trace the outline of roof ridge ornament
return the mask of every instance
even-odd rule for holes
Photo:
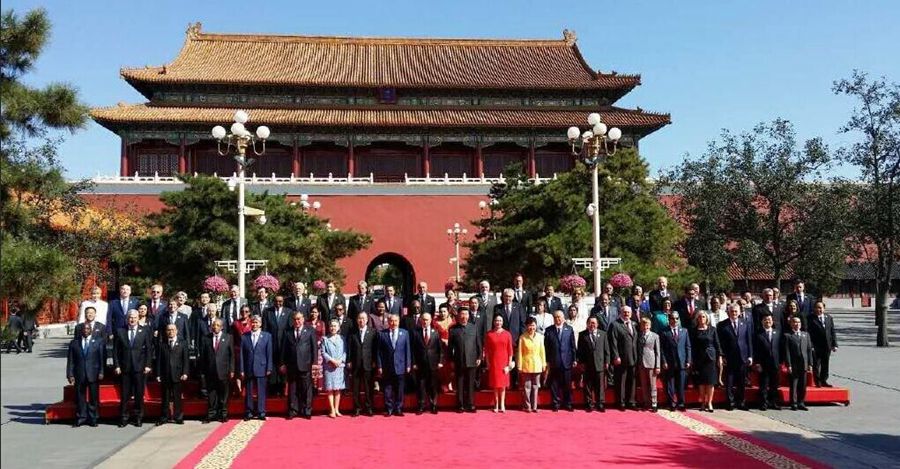
[[[564,29],[563,32],[563,38],[568,46],[573,46],[577,40],[577,36],[574,30]]]
[[[188,28],[187,26],[186,32],[188,39],[197,39],[199,35],[202,31],[202,23],[198,21],[194,23],[189,23]]]

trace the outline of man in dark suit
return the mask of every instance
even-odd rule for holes
[[[189,364],[188,345],[179,336],[179,331],[176,324],[166,324],[164,337],[157,350],[156,370],[157,381],[161,383],[162,403],[161,417],[157,424],[158,425],[173,421],[177,424],[183,424],[182,396],[182,383],[187,380]],[[169,403],[173,404],[174,409],[170,409]]]
[[[333,316],[333,309],[338,303],[346,306],[344,297],[337,292],[335,281],[328,281],[325,294],[319,295],[316,302],[321,318],[325,324],[329,323]]]
[[[143,406],[146,377],[151,371],[153,349],[152,342],[152,333],[150,328],[138,324],[138,311],[131,310],[127,315],[126,326],[116,331],[113,356],[115,373],[121,377],[120,416],[119,428],[126,426],[129,419],[126,411],[127,403],[133,396],[134,400],[133,410],[135,426],[141,427],[143,416]]]
[[[241,307],[248,304],[246,298],[240,297],[240,291],[238,285],[232,285],[229,293],[230,298],[223,303],[221,311],[221,316],[225,321],[225,331],[227,332],[232,330],[235,322],[239,321],[241,317],[240,313]],[[240,340],[240,338],[236,336],[235,340]]]
[[[812,344],[808,333],[801,330],[801,321],[797,316],[790,319],[791,332],[783,335],[782,358],[787,365],[790,383],[790,404],[791,410],[808,410],[805,404],[805,399],[807,383],[807,373],[812,370],[812,357],[813,353]]]
[[[384,301],[386,306],[388,315],[395,314],[401,317],[403,310],[403,301],[402,297],[397,296],[395,292],[395,287],[389,284],[386,288],[386,293],[382,301]]]
[[[636,408],[635,391],[635,377],[637,361],[637,349],[636,345],[637,337],[636,325],[631,319],[632,311],[630,307],[624,305],[620,310],[620,318],[613,323],[609,331],[610,348],[614,370],[615,393],[620,410],[628,408]]]
[[[417,414],[422,414],[427,406],[433,415],[437,413],[437,397],[440,391],[439,369],[443,367],[442,358],[442,344],[440,335],[431,325],[431,315],[425,311],[420,317],[419,326],[411,332],[412,342],[413,368],[416,374],[417,386]]]
[[[92,335],[97,335],[107,337],[105,325],[96,320],[96,309],[92,306],[88,306],[84,312],[85,318],[84,322],[76,325],[74,332],[76,337],[80,337],[82,334],[82,329],[87,328],[90,330]],[[24,327],[23,323],[20,327]]]
[[[681,320],[682,327],[693,330],[695,322],[695,315],[703,308],[697,298],[697,291],[690,286],[684,288],[684,293],[682,297],[673,303],[672,309],[678,312]],[[660,299],[660,309],[665,299]],[[659,311],[651,308],[651,312]]]
[[[347,366],[350,372],[351,390],[354,407],[354,416],[359,416],[363,409],[360,393],[362,389],[365,393],[365,411],[368,416],[373,416],[374,377],[375,363],[376,331],[369,324],[369,315],[363,311],[359,311],[356,316],[356,325],[347,338],[348,353]]]
[[[389,328],[381,332],[378,343],[376,359],[378,368],[378,373],[382,378],[384,385],[384,395],[386,411],[386,416],[403,416],[403,404],[406,375],[411,371],[412,361],[409,333],[399,327],[400,323],[399,314],[389,314]]]
[[[458,412],[475,412],[474,399],[474,382],[476,370],[480,366],[483,349],[483,337],[469,321],[469,309],[462,306],[457,313],[457,324],[450,330],[448,347],[451,359],[454,363],[456,376],[456,388],[458,403]]]
[[[554,286],[548,283],[545,287],[544,294],[541,298],[546,302],[547,306],[547,312],[551,314],[558,310],[561,311],[563,310],[563,303],[559,297],[555,296],[554,291]]]
[[[751,310],[754,331],[759,331],[762,327],[762,318],[767,314],[771,315],[776,329],[781,329],[784,322],[783,313],[783,309],[776,304],[774,300],[774,293],[772,289],[767,288],[762,291],[762,301],[758,304],[754,305]]]
[[[479,290],[477,294],[481,312],[486,316],[491,316],[497,303],[497,298],[491,290],[490,283],[486,280],[482,280],[479,284]],[[469,310],[470,322],[474,324],[474,311]],[[492,321],[492,317],[487,319],[488,325],[488,331],[490,328],[490,324]]]
[[[838,347],[833,319],[831,315],[825,313],[825,306],[823,302],[817,301],[814,305],[814,313],[810,315],[807,321],[807,326],[810,338],[814,349],[813,360],[814,379],[816,386],[823,387],[833,387],[828,383],[830,356],[833,352],[836,352]]]
[[[590,315],[598,319],[598,328],[608,332],[610,326],[619,316],[619,308],[611,303],[610,296],[606,293],[602,293],[600,297],[600,301],[592,307]]]
[[[503,327],[511,333],[514,352],[513,356],[517,356],[519,338],[524,330],[524,323],[527,315],[522,305],[513,301],[515,293],[513,289],[508,288],[503,290],[502,303],[496,306],[493,314],[490,319],[485,318],[489,323],[489,329],[493,324],[493,317],[498,315],[504,318]],[[516,389],[518,385],[518,374],[517,369],[513,368],[510,372],[510,385],[512,389]]]
[[[23,314],[17,310],[12,310],[6,327],[10,335],[11,339],[6,342],[6,353],[10,353],[12,347],[15,347],[17,354],[21,353],[21,347],[19,336],[23,332],[24,328]],[[96,316],[96,311],[93,306],[88,306],[85,311],[89,309],[93,311],[94,316]],[[83,323],[76,325],[76,337],[79,337],[78,329]]]
[[[799,308],[799,314],[804,317],[807,317],[811,314],[813,314],[813,308],[816,301],[815,297],[805,292],[805,284],[801,280],[795,283],[794,291],[786,297],[786,302],[795,301]]]
[[[492,326],[491,322],[493,317],[493,309],[489,311],[485,310],[485,306],[481,302],[481,296],[472,296],[469,300],[468,311],[469,309],[469,323],[475,326],[476,329],[483,339]]]
[[[727,400],[726,409],[731,410],[736,407],[742,410],[747,410],[745,399],[746,374],[753,361],[753,330],[752,321],[740,319],[741,308],[738,304],[733,303],[727,308],[728,318],[718,323],[716,329],[723,354],[726,396]]]
[[[423,313],[422,306],[418,297],[414,297],[408,306],[406,314],[402,317],[401,324],[401,328],[410,332],[414,331],[415,329],[419,327],[419,320],[422,313]]]
[[[312,379],[312,371],[318,360],[317,336],[313,327],[304,327],[304,315],[300,311],[295,311],[292,316],[292,326],[285,334],[283,341],[280,372],[287,375],[289,401],[288,408],[288,419],[299,415],[306,419],[311,419],[313,390]]]
[[[662,365],[665,375],[665,390],[671,411],[677,410],[686,411],[685,388],[687,374],[692,364],[692,352],[688,329],[681,326],[678,312],[673,311],[669,315],[669,327],[661,332],[660,336],[661,340]]]
[[[120,329],[126,327],[126,320],[128,313],[132,310],[137,310],[139,304],[139,300],[131,296],[131,286],[124,284],[119,287],[119,300],[109,301],[108,310],[108,318],[107,320],[109,328],[108,335],[114,335]]]
[[[285,300],[285,305],[292,310],[301,312],[306,317],[308,317],[312,304],[310,297],[306,293],[306,285],[302,282],[296,282],[294,285],[293,295]]]
[[[74,338],[70,343],[68,348],[66,374],[69,383],[75,385],[76,407],[77,405],[75,427],[87,424],[96,428],[99,415],[98,409],[99,403],[99,382],[103,380],[103,369],[105,362],[105,334],[93,334],[93,329],[84,327],[80,330],[81,335]]]
[[[207,423],[215,419],[225,423],[227,419],[228,409],[229,383],[234,377],[234,349],[230,334],[223,333],[224,320],[220,318],[213,319],[211,335],[202,339],[200,356],[201,360],[201,369],[205,379],[208,392],[207,398],[208,404],[207,414],[202,423]]]
[[[599,320],[593,316],[588,319],[587,329],[579,334],[577,345],[577,360],[583,370],[584,386],[584,394],[586,411],[590,412],[595,409],[601,412],[606,411],[604,406],[606,383],[606,373],[609,367],[610,359],[610,353],[609,344],[606,332],[599,328]]]
[[[355,320],[358,316],[360,312],[371,313],[374,308],[374,298],[368,294],[368,284],[364,281],[360,281],[358,284],[358,293],[350,297],[348,308],[348,315],[351,319]]]
[[[533,313],[534,301],[532,293],[524,288],[524,276],[520,273],[516,273],[513,278],[513,290],[514,294],[513,298],[513,302],[522,306],[526,318]]]
[[[761,319],[761,327],[755,336],[754,351],[754,358],[755,366],[759,372],[760,410],[766,411],[769,407],[780,411],[778,403],[779,394],[778,389],[780,375],[781,357],[781,347],[782,333],[774,328],[774,317],[770,314],[764,314]]]
[[[19,334],[19,338],[27,354],[33,352],[34,337],[39,327],[35,315],[24,315],[22,318],[22,328]]]
[[[272,373],[274,367],[272,335],[262,330],[262,319],[258,316],[251,316],[251,331],[244,334],[241,339],[241,352],[239,358],[239,367],[241,378],[244,382],[245,398],[245,421],[255,417],[261,420],[266,420],[267,379]],[[253,398],[254,390],[258,396],[255,404]]]
[[[275,361],[274,367],[280,368],[282,355],[281,350],[286,332],[291,326],[292,311],[285,305],[285,301],[283,295],[276,295],[272,306],[266,310],[263,316],[263,330],[267,332],[272,336],[273,342],[273,358]],[[268,385],[275,395],[285,396],[286,395],[284,374],[274,373],[269,376]]]
[[[549,384],[551,391],[553,412],[557,412],[562,405],[569,411],[573,410],[571,391],[571,383],[572,369],[576,364],[576,344],[574,332],[571,326],[565,323],[563,311],[555,311],[553,315],[554,319],[554,325],[547,329],[544,336],[544,345],[547,362]]]
[[[269,298],[269,290],[265,287],[258,287],[257,290],[257,298],[255,302],[251,305],[251,314],[263,317],[268,309],[272,306],[272,302]]]
[[[157,323],[156,328],[160,343],[166,340],[167,336],[167,329],[170,324],[176,326],[177,337],[178,341],[183,343],[186,349],[189,345],[188,341],[190,337],[189,322],[187,315],[178,312],[178,303],[174,300],[170,300],[168,308],[163,315],[157,317]]]
[[[211,303],[210,293],[202,292],[198,298],[198,304],[193,309],[188,322],[190,331],[192,335],[190,338],[197,347],[200,347],[204,336],[209,334],[211,330],[211,323],[209,313],[214,308],[218,313],[218,308],[215,304]]]
[[[155,319],[166,313],[168,302],[162,297],[163,291],[163,287],[158,284],[154,284],[150,290],[150,299],[148,299],[146,303],[148,311],[148,317],[151,317]]]
[[[436,310],[436,303],[434,297],[427,293],[427,283],[423,281],[420,281],[417,286],[417,291],[415,296],[410,299],[410,305],[413,300],[419,300],[421,311],[433,315]]]
[[[651,291],[648,296],[650,311],[653,312],[662,310],[663,300],[667,298],[671,299],[671,293],[668,289],[668,282],[666,277],[661,276],[657,280],[657,288]],[[682,315],[682,323],[684,320],[685,315]]]
[[[338,334],[346,339],[350,333],[350,331],[356,327],[353,320],[346,314],[345,307],[342,303],[335,306],[334,311],[335,316],[332,319],[332,321],[337,321],[339,325]]]

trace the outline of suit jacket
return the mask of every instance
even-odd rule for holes
[[[176,339],[174,347],[170,347],[167,338],[163,338],[157,348],[156,373],[164,382],[171,383],[180,381],[180,377],[187,374],[189,369],[189,361],[188,344],[180,339]]]
[[[487,311],[487,315],[492,315],[495,307],[498,303],[497,299],[493,292],[489,292],[486,297],[480,292],[476,295],[479,300],[479,308],[483,313]],[[471,317],[471,311],[470,314]]]
[[[348,353],[347,363],[351,366],[351,371],[359,370],[372,371],[375,367],[375,360],[377,337],[377,331],[372,327],[367,327],[361,337],[361,332],[354,328],[347,337]]]
[[[592,337],[589,330],[585,330],[579,333],[577,345],[577,359],[580,364],[584,365],[586,371],[595,373],[598,372],[606,372],[610,363],[610,353],[609,342],[605,331],[598,328],[596,337]]]
[[[284,305],[294,311],[300,311],[304,316],[304,318],[308,318],[312,305],[312,301],[308,295],[305,295],[300,298],[294,296],[288,297],[285,301]]]
[[[251,315],[257,315],[263,318],[267,310],[274,305],[274,299],[268,299],[267,297],[265,303],[258,301],[251,303]]]
[[[772,370],[778,368],[782,362],[782,343],[783,337],[781,332],[773,327],[771,340],[769,340],[768,335],[764,329],[762,329],[756,333],[754,347],[754,362],[760,365],[766,370]]]
[[[158,308],[156,309],[152,308],[153,303],[153,299],[149,299],[144,303],[147,307],[148,313],[148,317],[152,317],[156,318],[160,316],[165,314],[168,310],[168,300],[161,298],[158,301]]]
[[[513,303],[521,305],[526,315],[526,316],[532,314],[534,307],[534,300],[533,294],[529,291],[527,289],[523,288],[520,293],[517,294],[521,296],[520,299],[515,292],[513,298]]]
[[[694,318],[697,313],[704,308],[700,301],[696,299],[692,300],[693,306],[693,314],[691,314],[690,301],[686,298],[682,297],[673,303],[673,310],[678,312],[680,318],[681,326],[687,329],[694,329]],[[651,312],[662,311],[662,301],[660,301],[660,309],[654,309],[651,305]]]
[[[663,301],[667,298],[671,300],[671,290],[666,290],[665,295],[659,289],[655,289],[649,292],[648,298],[650,310],[652,312],[659,311],[663,309]],[[673,303],[673,309],[675,309],[675,305]],[[679,313],[681,312],[679,309]]]
[[[388,304],[388,299],[386,295],[383,299],[387,307],[386,312],[388,314],[396,314],[402,316],[403,307],[404,305],[403,298],[399,296],[395,295],[392,299],[390,304]]]
[[[436,370],[442,359],[442,342],[439,333],[432,327],[426,342],[424,329],[420,327],[410,332],[412,344],[413,363],[421,370],[426,369]]]
[[[97,383],[100,379],[106,359],[106,344],[103,334],[95,336],[91,336],[89,345],[85,351],[82,346],[82,336],[75,337],[70,343],[68,348],[66,373],[68,378],[74,379],[79,382]]]
[[[813,350],[811,341],[808,333],[800,330],[796,334],[792,331],[783,335],[782,354],[782,358],[787,366],[791,367],[792,374],[797,375],[804,373],[811,366]]]
[[[472,368],[477,366],[476,362],[482,358],[483,350],[483,336],[471,322],[464,326],[460,324],[455,325],[450,329],[448,345],[450,356],[457,370],[461,370],[465,368]]]
[[[380,332],[377,348],[376,360],[378,368],[382,369],[385,374],[390,375],[402,375],[406,373],[408,368],[411,368],[412,364],[411,350],[409,332],[398,327],[396,344],[392,343],[391,334],[391,329],[386,329]]]
[[[426,293],[423,300],[422,295],[416,294],[409,299],[407,304],[407,308],[411,310],[412,308],[412,302],[415,300],[419,300],[421,304],[421,312],[427,312],[433,315],[436,310],[436,303],[434,297]]]
[[[792,300],[798,303],[800,316],[807,316],[813,313],[813,306],[816,301],[816,297],[804,291],[804,297],[802,302],[799,300],[798,295],[794,292],[787,295],[785,303],[789,302]]]
[[[187,315],[180,313],[176,313],[175,323],[177,330],[177,340],[186,343],[187,345],[190,338],[189,321]],[[170,321],[171,314],[167,313],[156,318],[156,327],[158,334],[158,339],[162,341],[166,340],[166,329]]]
[[[476,330],[479,334],[483,343],[484,338],[492,327],[493,309],[489,310],[483,309],[480,305],[478,311],[470,311],[469,323],[475,326]]]
[[[414,331],[415,329],[419,327],[419,315],[414,315],[410,309],[407,314],[401,317],[400,323],[400,327],[410,332]]]
[[[281,354],[280,361],[287,369],[288,375],[293,376],[299,373],[304,373],[312,370],[312,366],[317,364],[318,358],[318,340],[315,329],[316,328],[304,326],[301,331],[299,337],[296,337],[295,328],[291,328],[285,332],[281,349]]]
[[[273,371],[274,365],[272,336],[267,332],[261,331],[255,348],[252,342],[252,332],[247,331],[241,338],[241,352],[239,358],[239,370],[246,377],[264,377]]]
[[[266,310],[263,319],[262,329],[272,335],[273,341],[273,353],[276,360],[280,362],[280,350],[284,339],[285,331],[293,325],[291,318],[294,312],[286,306],[282,306],[280,320],[278,317],[276,307],[272,306]]]
[[[234,372],[234,348],[231,336],[222,330],[221,337],[217,350],[216,350],[213,335],[202,338],[200,355],[201,359],[201,370],[205,375],[210,377],[215,376],[218,380],[222,381],[229,378],[229,374]]]
[[[329,304],[327,292],[326,294],[319,295],[316,302],[317,308],[319,310],[321,319],[327,324],[333,316],[333,309],[336,305],[340,304],[345,306],[345,312],[346,310],[345,297],[339,293],[335,293],[333,302]]]
[[[638,331],[634,326],[630,334],[623,319],[619,318],[611,325],[609,333],[610,349],[613,361],[618,357],[621,361],[621,366],[635,366],[637,363],[637,337]]]
[[[240,310],[242,306],[248,304],[247,300],[241,297],[235,300],[230,298],[223,303],[220,313],[225,322],[225,330],[227,331],[232,329],[235,322],[239,321],[240,317]]]
[[[783,329],[784,319],[783,309],[773,302],[771,306],[771,312],[767,305],[763,303],[758,304],[753,306],[751,310],[754,331],[763,330],[762,319],[765,314],[771,313],[773,320],[773,327],[777,329]]]
[[[716,328],[724,360],[726,361],[726,367],[734,367],[739,363],[746,364],[749,358],[753,358],[753,335],[752,324],[750,321],[739,319],[737,320],[738,328],[736,332],[730,319],[726,319],[717,323]]]
[[[564,323],[560,332],[555,324],[546,329],[544,336],[544,345],[548,368],[553,368],[570,369],[576,360],[576,343],[574,329],[569,325]]]
[[[591,309],[590,316],[598,318],[598,328],[608,331],[611,324],[620,316],[619,309],[617,306],[611,303],[607,306],[605,314],[601,304],[597,303]]]
[[[151,328],[144,326],[137,326],[133,342],[129,340],[130,330],[127,328],[117,329],[114,339],[114,352],[113,357],[114,363],[114,367],[121,369],[122,374],[133,373],[143,373],[145,368],[150,368],[152,363],[153,353]]]
[[[374,308],[374,301],[373,295],[368,295],[362,296],[358,294],[350,297],[350,300],[348,306],[348,316],[354,321],[360,312],[364,312],[368,314],[372,312]]]
[[[547,312],[552,313],[557,310],[563,311],[563,304],[560,298],[554,295],[555,296],[548,297],[546,295],[539,297],[539,300],[542,299],[546,302],[547,306]]]
[[[195,344],[199,347],[205,338],[209,337],[212,333],[212,326],[207,316],[200,317],[196,313],[191,316],[189,323],[192,323],[191,330]],[[223,326],[223,332],[228,333]]]
[[[833,348],[838,347],[834,325],[833,317],[826,313],[824,316],[824,325],[815,314],[810,315],[807,320],[807,327],[812,344],[817,353],[830,352]]]
[[[661,355],[659,335],[649,330],[644,333],[638,333],[637,345],[638,363],[642,368],[649,369],[656,369],[661,367]]]
[[[138,299],[134,297],[129,297],[127,305],[125,310],[123,310],[121,299],[112,300],[108,302],[109,307],[107,320],[110,331],[112,333],[122,328],[126,327],[126,318],[128,311],[138,309],[140,303]]]
[[[660,339],[661,343],[662,363],[675,370],[686,369],[688,364],[692,364],[692,352],[688,329],[678,326],[678,336],[677,341],[670,327],[663,330]]]
[[[93,328],[92,336],[102,336],[106,337],[107,334],[105,332],[107,328],[104,324],[99,322],[95,320],[92,324],[92,330]],[[78,338],[82,337],[82,331],[85,323],[81,323],[76,325],[74,332],[75,337]],[[14,326],[10,326],[11,329]],[[21,321],[21,318],[18,320]],[[13,318],[11,315],[11,319]]]
[[[510,303],[510,314],[507,314],[505,307],[502,303],[496,306],[493,314],[489,320],[487,330],[485,334],[493,328],[493,318],[498,314],[503,317],[504,323],[503,328],[509,331],[512,336],[512,340],[514,345],[514,349],[517,349],[519,338],[525,328],[524,323],[527,316],[524,309],[520,304],[514,303]]]
[[[340,324],[339,327],[339,334],[346,339],[352,330],[356,328],[355,324],[355,320],[353,320],[346,314],[341,318],[335,317],[331,320],[338,320]]]

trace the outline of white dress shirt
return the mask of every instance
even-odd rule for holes
[[[96,310],[96,315],[95,320],[107,326],[108,302],[101,300],[96,301],[86,300],[81,303],[79,310],[78,323],[82,323],[85,322],[85,316],[84,312],[87,307],[94,307]]]

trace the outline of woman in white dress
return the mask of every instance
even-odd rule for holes
[[[79,313],[77,322],[81,323],[85,322],[85,316],[84,312],[87,307],[94,307],[96,311],[95,321],[107,325],[108,303],[101,299],[102,289],[98,286],[94,286],[91,291],[91,298],[82,302],[79,309]]]

